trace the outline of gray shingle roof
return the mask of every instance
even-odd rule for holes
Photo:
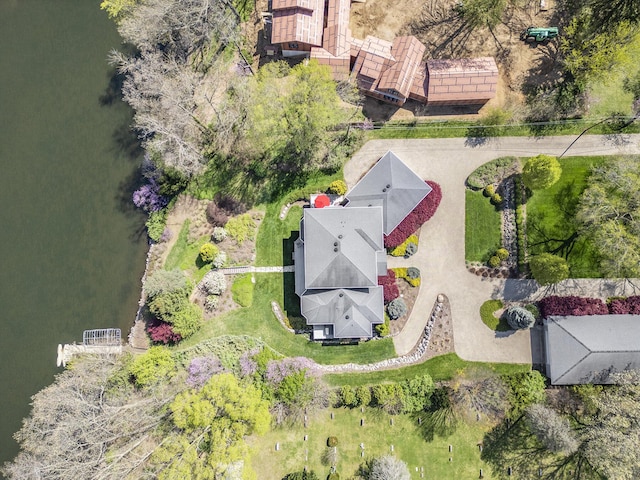
[[[366,289],[342,289],[320,290],[308,290],[301,298],[301,310],[309,325],[333,325],[334,338],[359,338],[372,336],[372,325],[383,323],[383,294],[382,287],[373,287]]]
[[[610,383],[609,374],[629,369],[640,369],[640,315],[599,315],[597,316],[583,316],[549,317],[544,322],[546,363],[547,375],[553,385],[565,385],[590,383],[603,384]]]
[[[346,195],[349,201],[347,207],[365,207],[377,205],[382,205],[384,214],[384,233],[388,235],[415,207],[432,190],[429,186],[397,157],[393,152],[388,151]]]
[[[384,250],[381,226],[382,222],[382,207],[364,208],[327,207],[320,209],[313,208],[305,209],[302,226],[304,243],[304,267],[305,289],[354,288],[376,286],[378,273],[378,252]]]

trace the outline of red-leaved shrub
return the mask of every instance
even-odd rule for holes
[[[616,299],[612,300],[609,304],[609,314],[640,314],[640,296],[631,296],[623,299]]]
[[[442,197],[442,192],[439,184],[432,181],[425,181],[433,189],[402,221],[390,234],[385,236],[384,243],[386,248],[392,248],[401,244],[412,234],[416,231],[427,221],[434,215],[438,207]]]
[[[574,296],[568,296],[564,297],[556,296],[549,296],[541,300],[539,304],[541,313],[544,318],[551,316],[574,316],[597,315],[605,315],[609,313],[607,306],[602,300],[595,298],[586,298]]]
[[[378,276],[378,284],[383,286],[383,290],[384,302],[386,304],[395,299],[399,297],[399,290],[396,281],[396,276],[394,271],[389,269],[386,276]]]
[[[173,344],[178,343],[182,338],[180,334],[174,332],[173,327],[167,323],[156,319],[149,324],[146,329],[151,339],[154,343]]]

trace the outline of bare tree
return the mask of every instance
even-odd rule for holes
[[[371,470],[368,477],[369,480],[409,480],[411,477],[406,463],[393,456],[385,456],[374,459],[372,463]]]
[[[152,391],[138,392],[130,388],[122,390],[123,385],[113,385],[112,376],[120,366],[115,358],[103,357],[84,357],[74,362],[71,368],[58,376],[53,384],[33,396],[32,411],[15,437],[21,446],[21,452],[12,462],[5,464],[1,472],[11,480],[44,479],[123,479],[131,476],[139,478],[142,467],[157,445],[153,432],[165,417],[164,408],[176,393],[165,387]]]
[[[567,418],[561,416],[552,409],[540,404],[529,405],[526,411],[526,417],[530,430],[545,447],[552,452],[570,454],[577,450],[579,443],[575,435]]]

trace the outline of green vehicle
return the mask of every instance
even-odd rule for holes
[[[558,27],[529,27],[526,31],[522,32],[520,39],[529,43],[541,43],[546,44],[550,40],[558,36]]]

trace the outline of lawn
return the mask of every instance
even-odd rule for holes
[[[531,370],[531,364],[514,364],[471,362],[464,361],[454,353],[451,353],[435,357],[420,364],[396,369],[356,374],[335,374],[325,375],[324,379],[332,386],[348,385],[352,386],[369,385],[387,382],[397,382],[427,373],[436,381],[442,381],[449,380],[457,374],[467,368],[472,367],[476,368],[480,367],[490,369],[500,374],[507,374]]]
[[[566,257],[569,264],[571,278],[598,278],[602,276],[599,266],[599,259],[588,239],[579,234],[574,218],[580,195],[586,187],[588,175],[592,166],[604,162],[607,157],[594,156],[592,157],[572,157],[560,160],[562,171],[561,179],[548,189],[535,191],[526,205],[527,240],[529,255],[547,252]]]
[[[203,263],[200,259],[199,255],[200,247],[209,240],[209,236],[203,236],[193,243],[189,243],[188,237],[190,221],[187,219],[182,226],[177,239],[168,256],[164,266],[165,270],[172,270],[178,268],[186,272],[195,283],[200,282],[204,276],[211,268],[210,264]]]
[[[300,471],[306,465],[317,473],[320,478],[327,478],[329,467],[321,464],[321,455],[326,449],[327,436],[337,436],[339,459],[336,469],[342,478],[350,478],[365,459],[390,454],[392,445],[396,456],[406,462],[413,478],[418,479],[422,470],[426,479],[467,479],[478,478],[481,467],[486,478],[492,478],[490,466],[481,460],[478,444],[482,441],[487,428],[483,423],[469,424],[461,423],[455,433],[446,438],[436,437],[428,443],[422,436],[415,418],[408,415],[390,416],[377,409],[365,408],[364,413],[357,409],[332,408],[319,413],[317,417],[309,421],[308,428],[301,426],[279,428],[271,431],[262,437],[249,439],[253,454],[252,458],[253,468],[260,478],[276,480],[293,471]],[[364,444],[364,459],[361,454],[360,444]],[[280,448],[276,452],[276,442]]]
[[[588,87],[590,103],[589,115],[595,117],[604,117],[616,113],[621,113],[625,115],[630,115],[633,95],[623,90],[623,81],[627,76],[632,77],[640,71],[640,64],[635,61],[630,61],[607,73],[602,80],[596,82],[592,82]],[[629,58],[634,59],[640,58],[640,34],[636,34],[636,38],[630,47]]]
[[[487,262],[489,258],[501,245],[501,214],[490,202],[489,198],[485,197],[481,191],[474,191],[467,189],[465,192],[465,257],[467,261],[478,262]]]

